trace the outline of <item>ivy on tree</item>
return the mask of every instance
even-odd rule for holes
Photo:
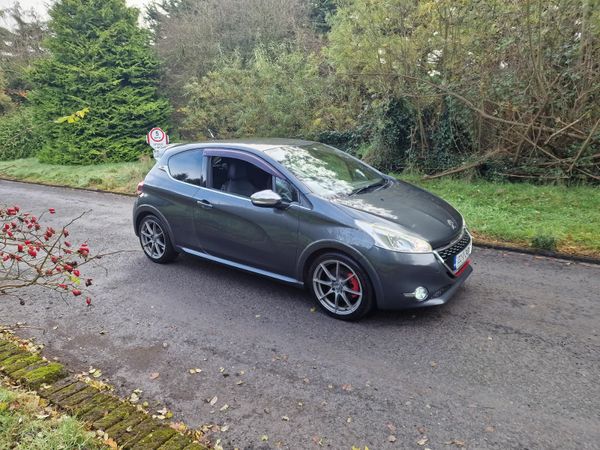
[[[150,153],[143,137],[152,126],[165,125],[171,112],[168,101],[160,95],[157,88],[160,74],[158,63],[150,46],[149,33],[138,26],[138,9],[126,7],[125,0],[60,0],[50,8],[50,36],[45,43],[50,55],[39,61],[31,73],[35,88],[30,97],[36,108],[38,120],[43,129],[43,145],[39,155],[40,161],[63,164],[84,164],[136,160],[142,153]],[[83,110],[88,111],[81,120],[71,121],[56,120]]]

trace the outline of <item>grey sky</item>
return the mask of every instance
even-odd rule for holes
[[[23,9],[28,9],[32,8],[43,17],[46,17],[46,11],[49,4],[54,2],[51,0],[18,0]],[[149,0],[127,0],[127,4],[131,6],[135,6],[143,10],[143,6],[151,1]],[[15,2],[15,0],[0,0],[0,9],[12,6]]]

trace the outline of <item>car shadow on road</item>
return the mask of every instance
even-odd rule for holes
[[[248,294],[257,298],[262,302],[266,302],[268,306],[280,307],[282,302],[292,302],[294,306],[292,309],[312,308],[315,304],[310,295],[305,289],[299,288],[265,277],[190,256],[184,255],[178,259],[177,265],[184,265],[194,272],[210,278],[217,283],[226,283],[230,289],[242,289]],[[369,327],[394,327],[430,324],[434,325],[445,320],[452,315],[451,311],[465,300],[465,289],[463,286],[448,304],[440,306],[393,311],[376,310],[358,323]],[[222,301],[229,301],[225,297]],[[272,301],[273,305],[268,305]],[[289,314],[289,309],[285,309]]]

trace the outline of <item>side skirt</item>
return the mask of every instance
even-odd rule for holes
[[[214,256],[209,254],[184,247],[177,247],[182,251],[188,254],[207,260],[218,263],[241,270],[266,277],[302,288],[304,287],[304,283],[296,279],[250,266]]]

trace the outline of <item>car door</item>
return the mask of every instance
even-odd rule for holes
[[[292,206],[285,208],[266,208],[253,205],[250,199],[251,192],[274,188],[275,177],[282,177],[277,171],[257,156],[245,152],[230,150],[205,150],[208,178],[206,188],[202,188],[196,193],[195,228],[199,245],[207,254],[236,263],[288,277],[294,277],[296,260],[299,218],[297,209]],[[253,187],[236,191],[228,188],[230,180],[222,173],[231,169],[231,164],[246,165],[247,180],[235,180],[240,184],[246,186],[245,181],[249,180]]]
[[[196,199],[195,195],[200,186],[205,186],[205,174],[203,149],[192,149],[176,153],[170,157],[164,169],[168,175],[168,189],[164,189],[160,196],[162,204],[158,208],[167,219],[173,234],[175,245],[190,248],[197,248],[197,242],[194,235],[194,212],[196,205]]]

